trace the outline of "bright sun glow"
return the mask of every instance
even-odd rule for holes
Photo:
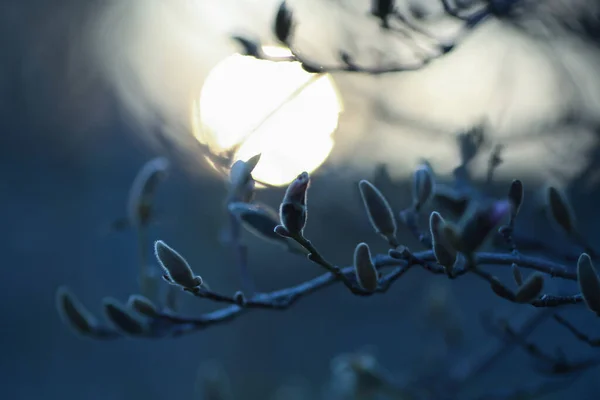
[[[312,172],[325,161],[333,147],[332,134],[337,127],[339,114],[342,110],[342,104],[331,78],[325,74],[311,74],[305,71],[296,63],[264,61],[236,54],[220,62],[209,74],[202,89],[199,100],[193,104],[194,134],[198,140],[207,145],[216,153],[222,153],[238,145],[234,158],[245,160],[261,152],[261,160],[252,175],[259,181],[273,185],[284,185],[290,182],[302,171]],[[265,48],[269,55],[276,56],[290,55],[285,49]]]

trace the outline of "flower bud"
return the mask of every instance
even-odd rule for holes
[[[544,276],[539,272],[535,272],[529,276],[520,286],[515,295],[515,302],[520,303],[529,303],[538,298],[541,293],[543,289],[544,283]]]
[[[151,318],[155,318],[159,316],[159,312],[155,304],[151,301],[145,297],[140,295],[135,294],[130,296],[127,303],[127,307],[143,316]]]
[[[364,205],[371,223],[376,232],[388,240],[394,239],[396,235],[397,225],[391,208],[388,202],[381,192],[372,184],[366,180],[361,180],[359,183],[359,188]]]
[[[523,202],[524,194],[524,188],[522,182],[516,179],[511,182],[508,194],[508,199],[511,204],[511,219],[516,218]]]
[[[550,186],[547,190],[547,205],[550,216],[564,231],[570,234],[575,233],[575,217],[568,200],[564,194],[554,187]]]
[[[454,265],[456,261],[457,253],[454,247],[450,245],[449,241],[444,234],[442,227],[445,223],[441,215],[437,212],[431,212],[429,222],[430,232],[432,239],[432,244],[434,255],[438,263],[444,267],[448,273],[452,272]]]
[[[147,325],[136,316],[130,312],[116,300],[111,298],[105,298],[103,301],[104,311],[108,320],[109,320],[122,332],[129,335],[140,335],[146,333],[148,329]]]
[[[252,177],[252,173],[255,168],[260,160],[262,154],[257,154],[246,161],[240,160],[235,161],[233,165],[231,166],[229,174],[230,182],[231,186],[238,186],[246,184]]]
[[[514,302],[516,297],[515,294],[499,281],[497,277],[492,277],[491,282],[490,280],[490,285],[493,292],[500,297],[510,301]]]
[[[94,333],[98,324],[94,317],[81,303],[70,290],[63,286],[58,289],[56,296],[57,308],[62,320],[80,335],[89,335]]]
[[[251,202],[254,196],[255,182],[251,174],[260,160],[261,154],[257,154],[246,161],[238,160],[231,166],[229,176],[230,178],[229,199],[235,201]]]
[[[228,209],[238,220],[247,231],[262,239],[281,246],[291,253],[298,254],[307,254],[307,251],[295,241],[289,238],[287,231],[279,223],[279,216],[277,212],[269,206],[264,204],[252,203],[235,202],[229,204]]]
[[[500,201],[496,201],[485,207],[477,207],[465,216],[460,232],[460,242],[461,248],[457,249],[466,254],[470,254],[476,251],[480,248],[504,217],[509,214],[511,207],[510,202],[505,199]]]
[[[433,196],[435,185],[434,176],[429,166],[425,164],[421,164],[414,170],[412,181],[412,195],[413,205],[416,211],[418,211],[430,201]]]
[[[165,273],[163,277],[168,283],[178,285],[184,288],[193,289],[201,285],[202,285],[202,280],[199,276],[195,276],[187,261],[178,253],[161,240],[155,241],[155,255]]]
[[[144,226],[148,224],[151,214],[151,208],[154,194],[158,185],[167,175],[169,165],[169,161],[163,157],[158,157],[146,163],[140,170],[136,176],[130,190],[128,200],[128,217],[129,223],[133,226]]]
[[[588,308],[599,316],[600,316],[600,280],[589,255],[585,253],[582,253],[579,258],[577,264],[577,274],[580,290]]]
[[[360,243],[355,247],[354,258],[354,266],[357,280],[361,287],[369,292],[373,292],[377,289],[378,283],[378,273],[372,261],[370,249],[366,243]]]
[[[287,189],[279,210],[279,215],[281,224],[286,230],[289,236],[302,236],[307,219],[307,191],[310,185],[310,178],[308,172],[303,172],[289,185]]]

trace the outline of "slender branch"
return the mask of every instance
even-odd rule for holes
[[[413,65],[391,65],[383,67],[370,67],[360,66],[355,63],[348,53],[344,51],[339,51],[341,63],[337,65],[325,65],[309,58],[297,51],[287,37],[286,44],[292,54],[291,56],[276,57],[263,53],[260,44],[243,37],[236,36],[232,37],[244,47],[247,54],[260,59],[278,62],[299,62],[306,71],[314,73],[324,73],[347,72],[371,75],[378,75],[418,70],[450,52],[454,49],[459,41],[463,39],[466,34],[494,15],[493,9],[487,6],[467,16],[461,16],[447,4],[443,2],[448,14],[463,21],[464,23],[463,29],[453,43],[448,45],[442,44],[438,45],[439,54],[429,57],[425,57]],[[392,28],[387,25],[385,30],[397,32],[408,38],[411,36],[405,31],[408,29],[432,39],[432,35],[424,29],[419,27],[397,12],[392,12],[395,19],[403,24],[403,28]]]
[[[435,257],[432,251],[409,253],[408,259],[401,259],[385,255],[374,256],[374,265],[379,270],[396,267],[389,272],[380,275],[377,290],[373,293],[361,290],[356,283],[354,266],[350,266],[329,272],[294,286],[266,293],[256,293],[245,300],[244,304],[240,306],[234,296],[225,296],[204,288],[190,294],[207,299],[220,303],[230,304],[230,306],[193,318],[185,318],[166,313],[152,319],[148,332],[143,336],[151,338],[170,337],[193,333],[213,325],[231,321],[252,309],[286,310],[303,298],[343,280],[351,288],[354,295],[366,296],[384,293],[414,265],[425,263],[435,263]],[[475,260],[478,265],[510,266],[517,262],[521,268],[539,271],[568,280],[576,280],[576,274],[569,271],[565,266],[540,258],[518,255],[481,252],[476,254]],[[560,305],[580,303],[573,301],[573,297],[548,296],[548,300],[543,298],[531,305],[538,307],[555,307]],[[120,336],[116,330],[113,335],[102,334],[98,339],[112,339]],[[441,275],[442,269],[430,270],[425,268],[429,272]],[[317,257],[312,261],[324,262]],[[103,327],[103,332],[111,330],[107,327]]]
[[[571,323],[563,317],[558,314],[554,314],[553,316],[556,321],[567,329],[579,340],[587,344],[592,347],[600,347],[600,338],[592,338],[584,333],[578,329]]]

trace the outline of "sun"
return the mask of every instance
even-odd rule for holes
[[[207,76],[198,99],[193,102],[193,131],[196,138],[217,155],[234,150],[234,160],[245,160],[261,152],[261,159],[253,174],[258,181],[271,185],[280,186],[288,184],[302,171],[313,172],[325,162],[334,145],[332,136],[338,125],[339,114],[344,109],[332,78],[327,74],[312,74],[304,71],[298,63],[261,60],[235,53],[217,64]],[[263,51],[272,56],[290,56],[289,51],[281,48],[265,47]]]

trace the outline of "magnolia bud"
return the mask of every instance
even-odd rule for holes
[[[508,194],[508,199],[511,204],[511,219],[516,218],[523,202],[524,194],[524,190],[522,182],[519,180],[513,180],[510,186]]]
[[[308,172],[302,172],[295,180],[291,182],[287,189],[280,207],[279,214],[281,224],[286,230],[288,236],[302,236],[307,219],[307,191],[310,185],[310,178]]]
[[[168,283],[178,285],[184,288],[193,289],[201,285],[202,285],[202,280],[199,276],[195,276],[192,270],[187,262],[180,254],[170,247],[162,240],[155,241],[155,255],[165,273],[163,277]]]
[[[486,207],[478,207],[472,210],[473,211],[465,216],[460,234],[460,242],[461,248],[457,249],[466,254],[470,254],[478,250],[481,245],[485,242],[494,229],[510,211],[511,207],[509,201],[504,200],[500,201],[496,201]]]
[[[229,175],[230,179],[229,198],[235,201],[251,202],[254,196],[255,182],[252,176],[253,171],[260,160],[262,154],[259,154],[252,157],[246,161],[238,160],[231,166]]]
[[[130,190],[128,200],[128,217],[129,221],[132,226],[144,226],[148,224],[151,216],[151,211],[152,199],[159,183],[166,177],[169,166],[169,161],[163,157],[158,157],[146,163],[140,170],[136,176]]]
[[[535,272],[529,276],[520,286],[515,295],[515,301],[518,303],[529,303],[539,297],[543,289],[544,283],[544,275],[538,272]]]
[[[81,335],[89,335],[94,333],[98,324],[94,317],[66,287],[60,287],[57,292],[56,297],[58,311],[63,321]]]
[[[369,292],[373,292],[377,289],[378,283],[378,273],[372,261],[369,246],[365,243],[360,243],[355,247],[354,258],[354,266],[357,279],[361,287]]]
[[[376,232],[388,240],[395,238],[397,226],[392,210],[388,202],[381,192],[372,184],[366,180],[361,180],[359,183],[359,188],[364,205],[371,223]]]
[[[111,321],[121,332],[131,335],[140,335],[145,333],[148,328],[146,324],[129,311],[116,300],[111,298],[105,298],[103,301],[104,309],[107,319]]]
[[[444,231],[442,227],[445,223],[441,215],[437,212],[432,212],[429,221],[430,231],[432,239],[432,244],[434,255],[438,263],[444,267],[448,273],[452,272],[454,265],[456,261],[457,253],[454,247],[450,245],[449,241],[444,234]]]
[[[490,280],[490,285],[493,292],[500,297],[510,301],[513,302],[515,301],[515,294],[499,281],[497,277],[492,277],[491,282]]]
[[[275,232],[275,228],[279,223],[279,217],[276,211],[265,205],[253,204],[239,202],[235,202],[228,205],[229,210],[241,223],[247,230],[262,239],[278,243],[288,242]]]
[[[568,233],[571,234],[575,232],[575,218],[570,205],[565,195],[556,188],[550,186],[547,190],[547,205],[550,216],[558,225]]]
[[[578,259],[577,268],[577,274],[580,290],[585,301],[589,309],[600,316],[600,280],[589,255],[583,252]]]
[[[151,301],[145,297],[140,295],[131,295],[128,300],[127,304],[128,308],[146,317],[155,318],[159,316],[158,310],[155,304]]]
[[[433,196],[435,183],[433,174],[429,166],[425,164],[420,164],[415,170],[413,174],[412,185],[412,193],[413,205],[417,211],[427,204]]]

